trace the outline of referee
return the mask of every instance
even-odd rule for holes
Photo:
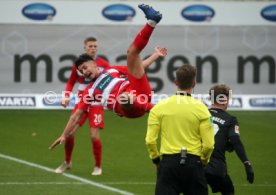
[[[175,83],[178,88],[176,94],[168,98],[162,100],[151,109],[148,120],[146,143],[150,157],[157,166],[157,179],[155,193],[157,195],[176,195],[182,193],[185,195],[208,195],[207,183],[204,174],[202,163],[206,164],[210,158],[214,145],[214,129],[213,131],[211,116],[207,108],[202,102],[191,97],[192,91],[196,83],[195,79],[196,75],[196,70],[194,66],[188,65],[182,65],[176,72],[176,79]],[[157,143],[159,133],[160,135],[160,153],[158,152]]]
[[[237,119],[226,112],[231,94],[230,88],[226,85],[216,85],[210,89],[210,94],[212,102],[212,106],[210,112],[213,117],[215,136],[215,147],[210,159],[209,165],[205,168],[206,178],[208,183],[212,189],[212,193],[220,192],[224,195],[234,195],[234,187],[230,177],[227,172],[227,168],[225,156],[226,151],[235,151],[239,158],[242,162],[245,168],[247,179],[249,183],[253,183],[254,179],[254,173],[251,164],[246,155],[244,147],[240,139],[239,126]]]

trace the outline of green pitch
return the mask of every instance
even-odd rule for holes
[[[79,129],[76,137],[73,158],[73,168],[64,175],[55,174],[52,171],[63,162],[63,146],[59,146],[53,151],[48,150],[49,145],[61,134],[71,111],[58,111],[4,110],[0,110],[0,179],[0,194],[6,195],[52,194],[56,195],[91,194],[99,195],[128,194],[150,195],[154,194],[155,180],[155,169],[148,157],[145,145],[146,122],[147,116],[137,119],[129,119],[121,118],[109,112],[105,112],[105,128],[101,133],[103,145],[103,176],[90,176],[94,163],[90,142],[88,124]],[[236,194],[245,195],[276,195],[276,149],[276,112],[232,112],[233,115],[237,116],[240,122],[241,137],[253,166],[255,173],[255,181],[252,186],[247,183],[244,169],[235,153],[227,154],[229,171],[236,188]]]

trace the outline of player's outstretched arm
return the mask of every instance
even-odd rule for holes
[[[84,112],[84,111],[79,109],[74,113],[73,113],[69,119],[69,120],[63,132],[60,137],[55,140],[49,148],[50,150],[54,149],[57,145],[62,144],[65,142],[67,136],[73,131],[75,126],[78,124],[81,117]]]
[[[68,97],[69,96],[65,96],[62,98],[61,105],[65,108],[69,105],[70,101],[70,96]]]
[[[148,68],[152,63],[160,57],[165,57],[167,54],[167,48],[161,47],[156,46],[154,49],[154,53],[149,57],[147,59],[143,60],[142,65],[144,69]]]
[[[239,158],[242,162],[244,165],[247,179],[249,183],[253,183],[254,181],[254,172],[251,164],[247,157],[244,146],[243,145],[241,141],[239,136],[231,136],[230,139],[231,142],[235,151]]]

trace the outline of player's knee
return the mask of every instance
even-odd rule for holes
[[[91,140],[94,141],[95,141],[100,138],[99,129],[97,128],[92,128],[91,126],[90,134]]]
[[[91,133],[90,135],[91,139],[93,142],[99,139],[100,139],[100,137],[99,133]]]
[[[91,137],[92,142],[93,142],[99,139],[99,137],[94,135],[92,136]]]
[[[131,56],[135,56],[139,55],[139,51],[140,52],[137,48],[132,45],[128,48],[127,53],[128,57]]]
[[[66,138],[66,142],[67,141],[71,139],[74,139],[75,135],[75,132],[73,131],[71,131]]]

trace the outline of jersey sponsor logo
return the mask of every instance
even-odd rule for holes
[[[130,6],[122,4],[113,4],[108,6],[103,9],[102,14],[104,17],[110,20],[117,21],[130,21],[136,14],[135,10]]]
[[[209,21],[215,16],[215,12],[214,9],[208,6],[204,5],[191,5],[189,6],[184,8],[181,12],[182,17],[190,21],[196,22],[200,22]]]
[[[3,107],[35,107],[36,105],[36,101],[35,97],[31,96],[31,97],[26,96],[18,97],[20,96],[16,97],[10,97],[12,96],[7,97],[3,96],[5,97],[0,97],[0,106]]]
[[[52,20],[52,19],[56,14],[56,9],[52,6],[48,4],[42,3],[33,3],[26,6],[22,9],[22,14],[26,17],[32,20]]]
[[[267,20],[272,22],[276,22],[276,5],[270,5],[262,9],[261,14],[262,17]]]
[[[250,98],[249,103],[251,107],[276,107],[276,98],[268,98],[262,97],[264,98],[260,97],[262,98]]]
[[[96,89],[100,90],[102,93],[103,91],[113,79],[114,78],[109,75],[107,75],[106,77],[105,75],[105,79],[104,77],[98,85],[97,85]]]

